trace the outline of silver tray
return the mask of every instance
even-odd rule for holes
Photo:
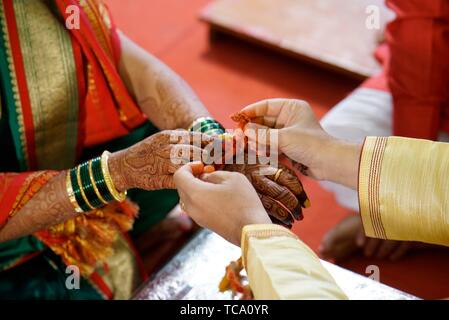
[[[229,243],[216,234],[206,230],[202,230],[164,267],[151,279],[141,286],[133,298],[139,300],[229,300],[233,299],[230,293],[219,293],[218,285],[229,262],[238,259],[241,254],[240,248]],[[418,298],[385,285],[322,260],[323,266],[327,269],[350,299],[357,300],[413,300]]]

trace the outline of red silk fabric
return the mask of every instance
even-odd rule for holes
[[[445,0],[386,0],[387,5],[396,13],[396,19],[388,25],[386,32],[386,44],[381,45],[376,52],[376,56],[384,67],[383,72],[365,82],[363,86],[371,88],[390,91],[393,98],[393,135],[436,140],[441,130],[449,133],[449,2]]]

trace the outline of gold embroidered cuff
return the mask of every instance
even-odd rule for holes
[[[289,237],[298,240],[298,237],[286,228],[278,225],[272,224],[259,224],[257,225],[249,225],[244,227],[242,231],[241,242],[242,258],[244,266],[246,267],[246,259],[249,241],[250,238],[264,239],[274,237]]]
[[[449,187],[449,144],[425,140],[396,137],[383,138],[377,137],[368,137],[362,150],[359,174],[359,194],[360,210],[366,235],[372,237],[395,240],[418,241],[443,245],[449,245],[449,221],[448,217],[449,205],[447,198]]]
[[[383,159],[388,139],[385,137],[367,137],[362,150],[360,162],[358,184],[359,200],[360,212],[366,236],[386,239],[386,235],[384,226],[382,220],[380,209],[379,193],[380,187],[380,179]]]

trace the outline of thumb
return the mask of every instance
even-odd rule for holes
[[[228,180],[237,173],[232,172],[222,171],[218,171],[208,174],[204,174],[200,177],[202,181],[214,184],[221,184]]]
[[[183,166],[176,171],[173,177],[173,180],[177,189],[183,190],[187,190],[190,188],[194,188],[199,186],[199,180],[195,177],[200,175],[203,172],[204,166],[201,162],[192,162],[194,163],[189,163]]]

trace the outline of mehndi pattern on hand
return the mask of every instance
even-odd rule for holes
[[[276,223],[281,224],[287,227],[291,227],[295,220],[302,220],[303,216],[302,209],[310,207],[310,202],[302,184],[295,172],[286,166],[282,165],[277,168],[271,167],[267,165],[254,164],[247,164],[247,158],[248,146],[245,147],[245,164],[225,166],[225,170],[241,172],[246,175],[255,188],[265,208],[269,213],[272,220]],[[246,125],[251,121],[257,122],[257,119],[250,120],[243,112],[238,112],[231,115],[231,119],[238,124],[238,128],[244,130]],[[307,167],[295,162],[294,167],[304,174],[307,172]],[[263,169],[264,174],[261,174],[261,169]]]

